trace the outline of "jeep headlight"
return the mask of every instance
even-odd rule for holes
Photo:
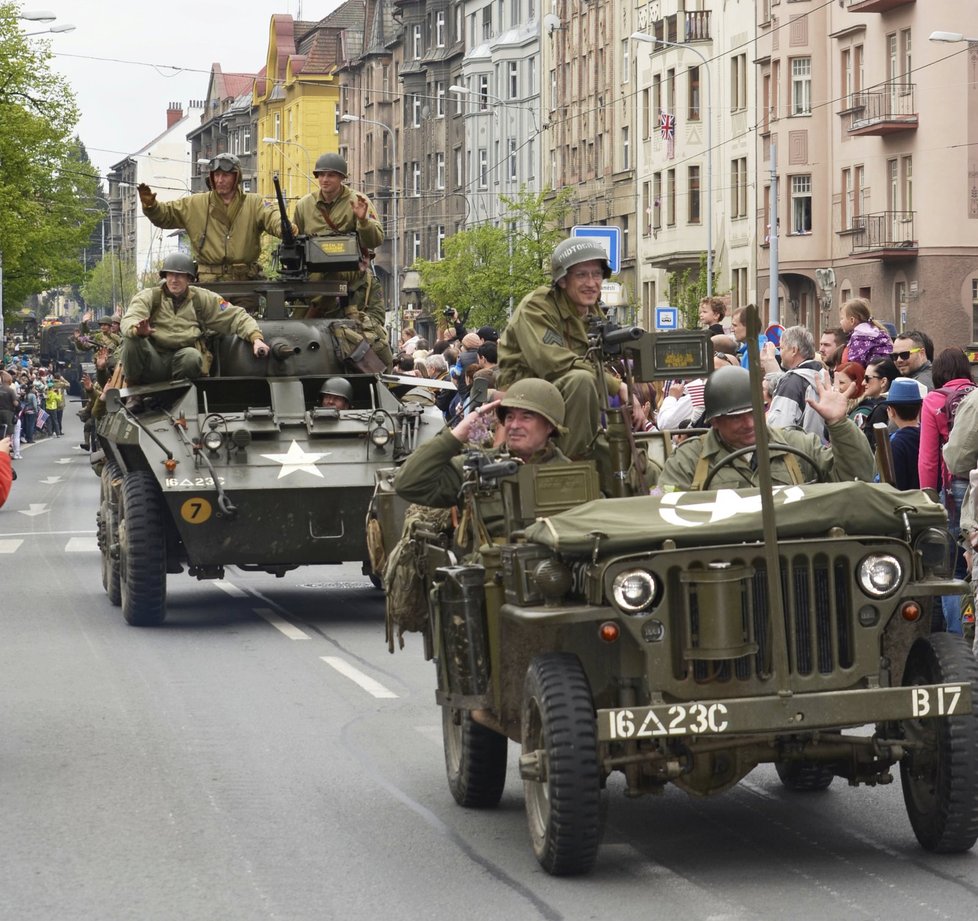
[[[925,578],[949,579],[953,576],[956,549],[954,540],[946,530],[934,528],[927,528],[918,535],[914,541],[913,547],[920,560]]]
[[[616,575],[612,583],[612,598],[616,606],[626,613],[635,614],[642,612],[650,606],[655,599],[657,588],[656,581],[648,571],[636,569],[623,571]]]
[[[903,575],[903,568],[899,560],[891,554],[875,553],[867,556],[860,562],[857,572],[857,578],[860,586],[867,595],[876,598],[884,598],[896,591],[902,581]]]

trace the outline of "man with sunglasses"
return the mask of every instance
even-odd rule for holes
[[[207,192],[195,193],[173,201],[161,202],[146,183],[137,186],[143,212],[153,225],[161,228],[186,230],[197,262],[197,278],[200,283],[260,279],[263,275],[259,260],[263,232],[282,237],[281,219],[278,210],[259,195],[243,192],[240,162],[233,154],[223,153],[212,158],[208,164]],[[240,300],[242,306],[251,306]]]
[[[910,378],[925,386],[928,392],[933,390],[932,365],[927,355],[926,340],[924,334],[915,330],[903,332],[893,340],[893,351],[890,356],[895,363],[901,376]]]

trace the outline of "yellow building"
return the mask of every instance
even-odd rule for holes
[[[336,72],[346,45],[363,43],[364,0],[349,0],[330,15],[315,23],[296,21],[288,14],[278,14],[271,17],[266,63],[254,82],[254,103],[257,112],[258,156],[257,192],[268,198],[274,198],[273,175],[278,174],[291,216],[296,200],[317,187],[312,174],[316,159],[324,152],[338,152],[339,89]]]

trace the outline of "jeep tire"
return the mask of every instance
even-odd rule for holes
[[[592,868],[596,859],[601,833],[601,790],[593,700],[585,672],[576,656],[562,653],[537,655],[531,662],[525,677],[521,717],[522,743],[521,773],[524,779],[525,805],[533,850],[539,862],[548,873],[558,876],[584,874]]]
[[[126,621],[132,626],[158,626],[164,621],[166,614],[166,547],[163,497],[158,483],[151,473],[144,471],[134,471],[125,475],[122,485],[121,520],[118,525],[119,534],[121,603]]]
[[[969,850],[978,839],[978,784],[974,781],[978,773],[978,719],[973,705],[972,712],[950,717],[902,721],[903,736],[908,742],[922,743],[924,748],[909,748],[900,765],[902,786],[907,813],[918,841],[927,850],[939,853],[955,853]],[[973,692],[978,688],[978,664],[961,637],[953,634],[938,633],[919,639],[912,647],[904,673],[903,686],[937,683],[971,684]]]
[[[507,738],[474,721],[469,712],[442,706],[443,740],[447,778],[451,793],[459,805],[468,808],[492,808],[498,805],[504,789],[507,765]]]

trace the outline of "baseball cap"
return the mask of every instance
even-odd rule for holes
[[[498,332],[491,326],[483,326],[477,330],[477,334],[483,341],[498,341]]]

